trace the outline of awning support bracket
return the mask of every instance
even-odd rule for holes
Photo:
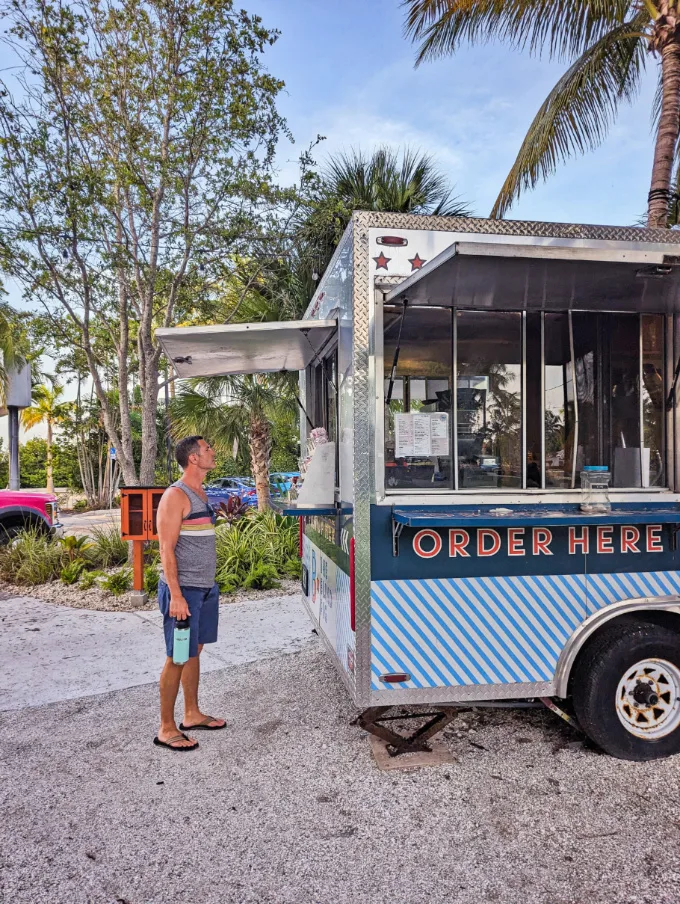
[[[394,558],[399,556],[399,540],[405,524],[396,521],[393,515],[392,518],[392,550]]]

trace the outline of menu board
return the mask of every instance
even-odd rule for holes
[[[395,418],[395,458],[449,456],[449,425],[447,413],[420,413],[404,414],[396,413]]]

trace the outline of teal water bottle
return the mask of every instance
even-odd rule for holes
[[[177,619],[174,630],[173,647],[173,662],[176,664],[183,664],[187,662],[189,658],[190,638],[190,633],[189,618],[182,620]]]

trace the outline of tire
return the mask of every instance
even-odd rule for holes
[[[604,628],[585,649],[578,659],[573,673],[572,690],[575,713],[583,730],[605,752],[617,758],[634,761],[644,761],[667,757],[680,752],[680,634],[666,627],[635,620],[624,620]]]
[[[17,525],[6,527],[0,524],[0,546],[5,546],[12,542],[17,535],[24,529],[22,525]]]

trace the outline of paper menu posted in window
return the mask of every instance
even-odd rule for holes
[[[411,414],[413,421],[413,457],[428,457],[432,455],[431,429],[430,414]]]
[[[449,452],[449,431],[448,414],[444,413],[401,414],[397,413],[395,417],[395,458],[446,456]]]
[[[430,418],[431,440],[431,454],[434,456],[449,456],[449,425],[447,413],[435,413],[427,416]]]
[[[394,415],[395,427],[395,458],[411,457],[414,455],[413,426],[412,415],[398,413]]]

